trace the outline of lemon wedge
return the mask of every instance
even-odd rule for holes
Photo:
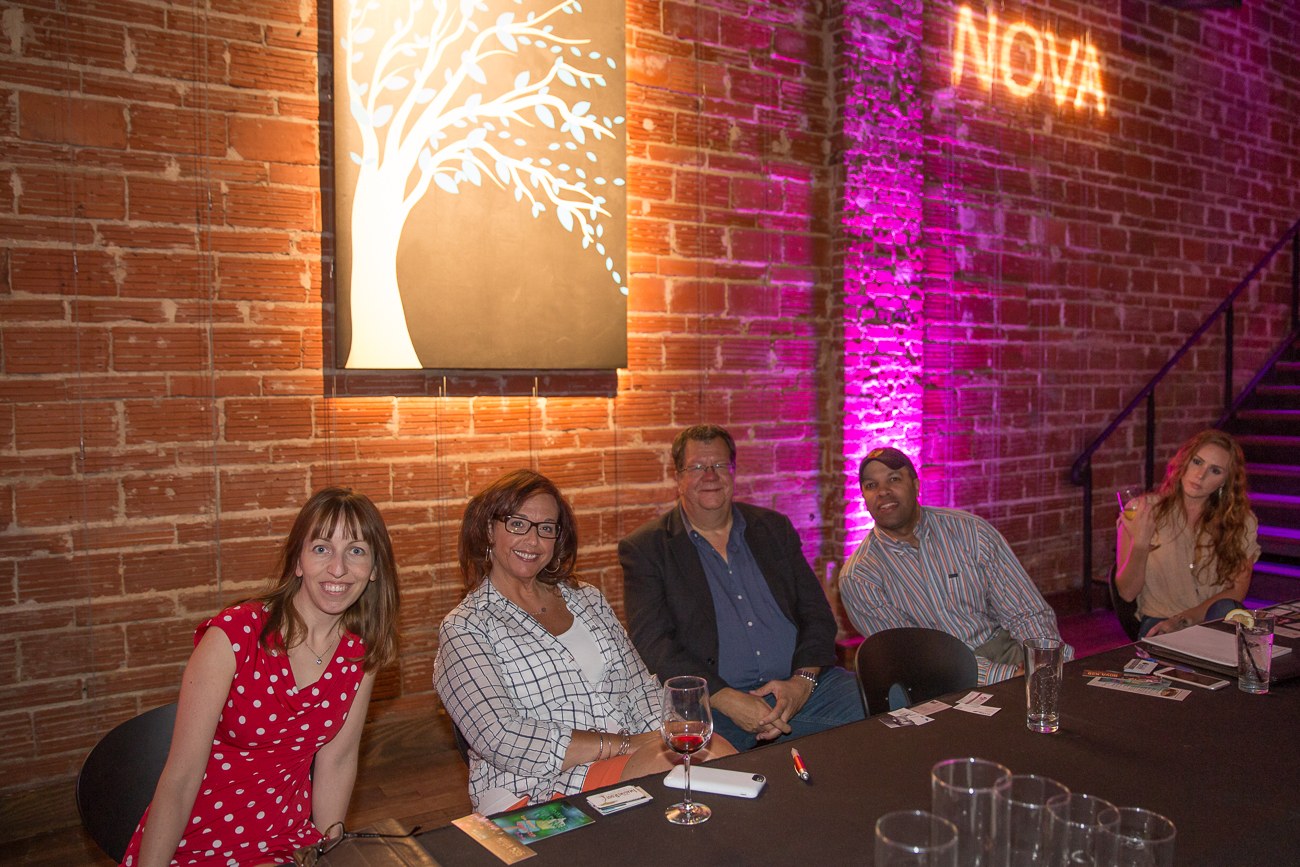
[[[1253,615],[1249,610],[1241,608],[1237,608],[1230,611],[1224,618],[1225,622],[1237,623],[1249,628],[1254,626],[1254,619]]]

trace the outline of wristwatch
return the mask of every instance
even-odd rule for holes
[[[800,668],[795,671],[793,676],[797,677],[801,677],[809,681],[812,685],[812,690],[815,691],[818,683],[818,670],[813,668]]]

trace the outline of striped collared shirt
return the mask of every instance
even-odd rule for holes
[[[916,532],[919,548],[893,539],[874,528],[841,571],[840,591],[845,608],[856,628],[864,637],[889,628],[916,626],[942,630],[957,637],[973,649],[988,641],[1001,626],[1018,642],[1028,638],[1059,638],[1055,615],[1012,552],[1004,537],[988,522],[972,514],[954,509],[923,507]],[[1018,665],[1011,663],[996,663],[977,655],[981,686],[1018,675]],[[1066,660],[1073,658],[1073,649],[1066,645]]]

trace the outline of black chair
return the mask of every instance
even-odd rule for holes
[[[168,754],[178,705],[172,703],[146,712],[118,725],[106,734],[90,752],[82,766],[76,782],[76,801],[82,824],[88,834],[101,849],[116,862],[121,861],[136,827],[151,801]]]
[[[467,766],[470,764],[469,749],[469,743],[457,725],[453,722],[452,724],[456,745],[462,759]]]
[[[859,686],[868,716],[891,710],[888,697],[892,687],[899,686],[907,697],[907,706],[926,701],[943,694],[973,687],[978,684],[978,665],[974,654],[960,639],[939,630],[915,627],[905,627],[881,631],[866,638],[858,648],[856,662]]]
[[[1120,595],[1116,586],[1116,566],[1111,566],[1108,576],[1107,581],[1111,606],[1123,629],[1130,641],[1137,641],[1140,624],[1137,614],[1137,601],[1125,601]]]

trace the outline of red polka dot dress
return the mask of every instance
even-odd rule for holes
[[[314,685],[299,690],[285,653],[268,654],[257,641],[267,613],[261,603],[245,603],[226,610],[199,626],[194,637],[196,645],[208,628],[219,628],[229,637],[236,659],[236,671],[228,698],[215,731],[212,750],[186,830],[171,863],[175,865],[220,865],[224,867],[292,861],[293,850],[319,841],[323,836],[311,821],[312,792],[311,767],[315,753],[341,730],[362,680],[363,641],[345,632]],[[147,810],[121,863],[133,867],[138,857],[142,831],[149,815]]]

